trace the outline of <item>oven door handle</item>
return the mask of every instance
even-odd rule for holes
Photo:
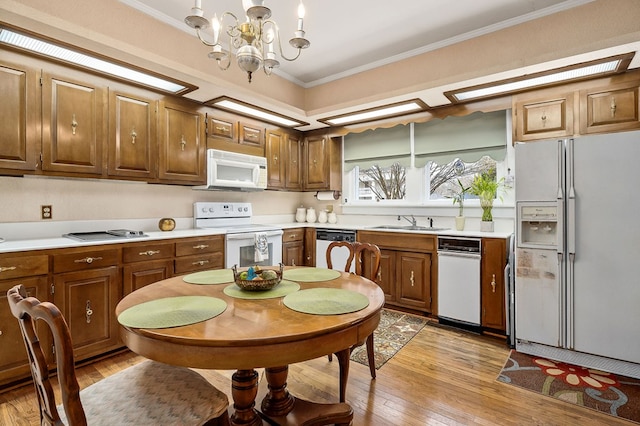
[[[263,232],[252,232],[248,233],[226,234],[226,240],[244,240],[251,239],[251,240],[255,239],[255,234]],[[271,237],[280,236],[283,234],[283,230],[276,230],[272,231],[265,231],[264,233],[267,237]]]

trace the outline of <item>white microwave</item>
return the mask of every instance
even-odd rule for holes
[[[265,157],[236,153],[213,149],[207,149],[207,185],[196,189],[240,190],[248,191],[266,189],[267,185],[267,161]]]

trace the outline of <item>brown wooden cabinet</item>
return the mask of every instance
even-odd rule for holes
[[[42,106],[43,126],[42,137],[43,171],[71,174],[101,175],[103,170],[107,115],[107,90],[103,87],[43,73],[42,86]]]
[[[283,263],[287,266],[301,266],[306,265],[305,254],[305,246],[304,242],[305,232],[305,228],[293,228],[284,230],[282,238],[282,255]]]
[[[40,107],[38,82],[39,72],[22,65],[16,65],[1,61],[0,66],[0,117],[0,133],[1,137],[0,150],[0,169],[35,171],[38,166],[40,150]]]
[[[173,275],[175,250],[173,242],[147,242],[143,243],[135,243],[127,244],[123,249],[123,295],[126,295],[136,290],[154,282],[169,278]]]
[[[48,300],[49,291],[48,278],[49,261],[47,255],[11,254],[0,255],[0,313],[0,386],[7,384],[30,375],[29,363],[18,321],[12,314],[9,308],[6,295],[8,290],[16,285],[21,284],[25,287],[28,295],[43,300]],[[43,324],[39,324],[40,341],[44,348],[51,348],[51,339]]]
[[[220,114],[214,115],[206,114],[207,130],[207,147],[212,148],[251,155],[265,156],[265,129],[261,124],[247,120],[240,121],[235,116]]]
[[[110,94],[108,161],[108,176],[139,178],[149,180],[156,178],[157,172],[157,128],[156,102],[140,97],[135,97],[112,90]]]
[[[97,247],[62,250],[53,254],[53,300],[61,311],[69,326],[73,343],[75,360],[80,360],[101,354],[120,346],[117,320],[114,314],[115,307],[122,296],[120,270],[121,249],[102,246]]]
[[[505,270],[507,258],[507,240],[499,238],[482,238],[482,249],[481,272],[481,326],[486,329],[497,331],[504,333],[506,329],[505,294],[504,270]]]
[[[435,235],[366,231],[358,231],[358,241],[376,244],[381,250],[381,262],[377,282],[385,294],[385,299],[387,304],[418,311],[430,313],[432,309],[432,288],[437,281],[437,272],[433,265],[433,258],[437,247]]]
[[[302,190],[302,172],[301,165],[302,153],[301,138],[298,133],[270,130],[266,134],[265,154],[267,159],[268,181],[268,189],[284,189],[294,191],[298,191]]]
[[[611,132],[632,130],[640,128],[640,94],[639,82],[632,82],[584,90],[580,91],[580,134],[586,134]]]
[[[565,94],[552,99],[538,99],[516,102],[515,107],[516,141],[526,141],[570,136],[574,134],[574,124],[573,94]]]
[[[185,103],[179,103],[172,104],[161,102],[159,109],[160,113],[159,164],[159,179],[164,182],[169,183],[194,184],[204,184],[206,179],[205,168],[205,152],[206,146],[203,121],[205,117],[192,106]]]
[[[342,153],[342,143],[341,138],[324,136],[314,136],[305,138],[304,144],[302,165],[303,177],[303,189],[316,191],[333,190],[337,191],[341,190]]]
[[[176,242],[175,251],[176,259],[175,257],[174,271],[176,275],[180,275],[203,270],[224,268],[224,261],[225,257],[224,248],[224,235],[215,235],[213,236],[185,238]]]

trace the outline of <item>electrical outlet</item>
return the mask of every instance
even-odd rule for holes
[[[52,219],[52,206],[50,205],[41,205],[41,218],[44,219]]]

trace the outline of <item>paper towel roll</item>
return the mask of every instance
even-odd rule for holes
[[[318,191],[316,195],[317,200],[330,201],[334,201],[339,199],[340,195],[341,194],[337,191]]]

